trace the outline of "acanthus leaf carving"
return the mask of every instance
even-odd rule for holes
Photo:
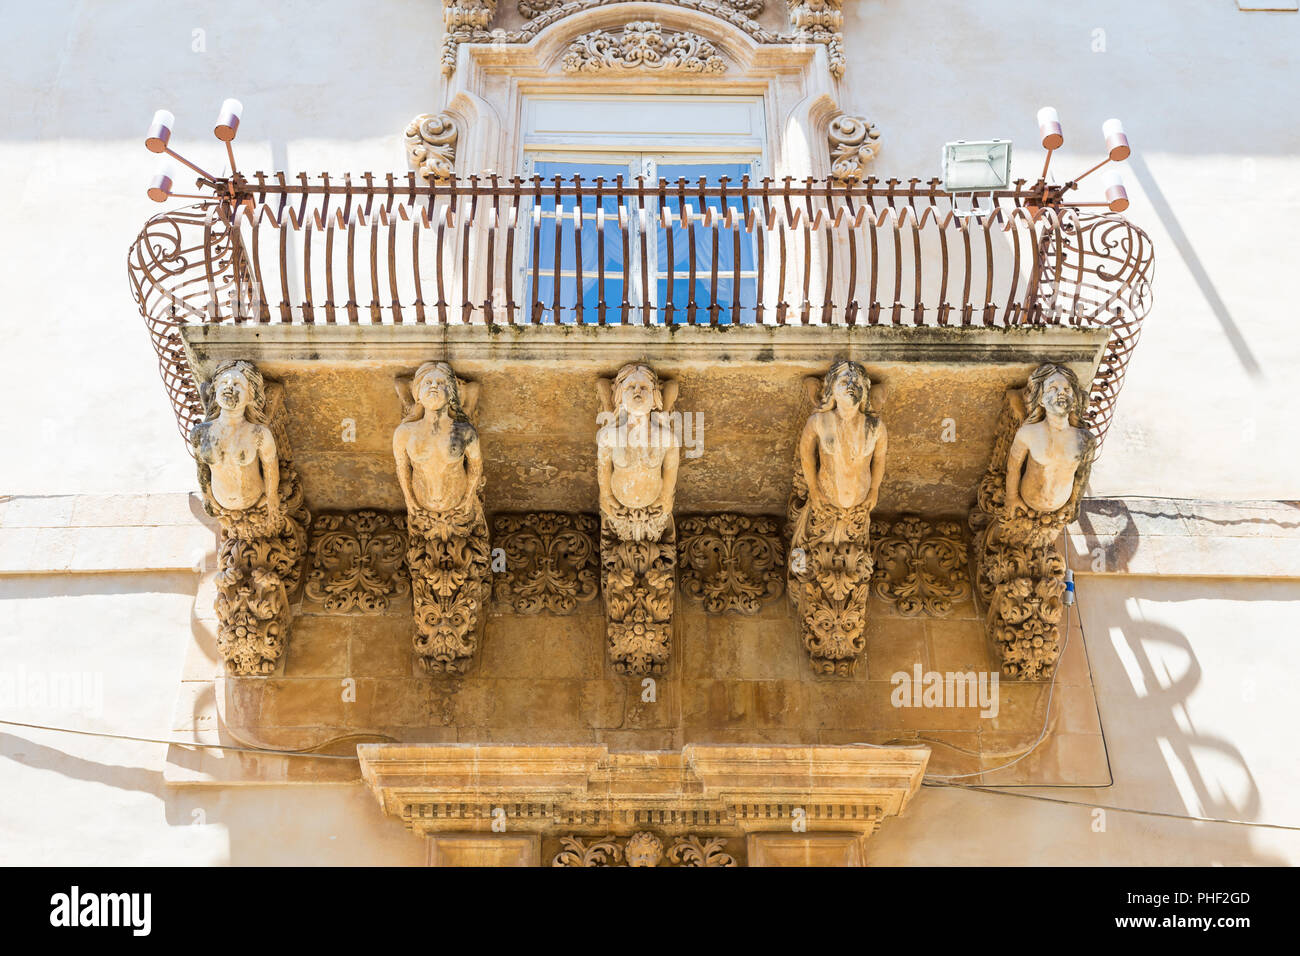
[[[872,531],[874,565],[872,589],[876,596],[893,604],[899,613],[909,617],[923,613],[941,617],[951,612],[953,604],[970,596],[969,561],[960,523],[949,521],[929,522],[913,516],[905,516],[890,522],[877,522]]]
[[[192,429],[191,442],[207,513],[217,518],[221,526],[215,606],[218,622],[218,650],[231,673],[243,676],[272,674],[286,647],[292,615],[290,600],[301,582],[311,516],[305,504],[301,482],[292,463],[284,421],[283,387],[266,379],[251,361],[233,360],[218,364],[210,381],[199,386],[205,419]]]
[[[659,23],[652,21],[634,21],[627,24],[621,32],[593,31],[577,37],[569,46],[563,57],[563,68],[566,73],[626,72],[639,70],[699,74],[718,74],[726,72],[727,66],[716,47],[704,37],[688,32],[665,32]]]
[[[497,11],[498,0],[443,0],[443,19],[447,33],[454,33],[487,29],[494,19]]]
[[[757,614],[763,602],[780,596],[784,587],[784,549],[774,521],[768,518],[729,514],[689,517],[682,522],[678,556],[681,569],[681,587],[684,594],[703,603],[705,610],[711,613],[738,612],[744,614]]]
[[[866,166],[879,152],[880,134],[876,127],[865,118],[841,114],[831,121],[828,132],[832,170],[831,177],[834,181],[850,186],[858,185],[867,177]]]
[[[501,514],[493,518],[493,539],[505,555],[505,571],[495,575],[495,597],[522,615],[543,612],[571,614],[580,603],[594,600],[598,590],[598,521],[590,516],[546,512],[519,515]]]
[[[419,178],[432,182],[440,182],[454,177],[458,134],[457,127],[447,113],[433,114],[425,113],[414,118],[404,132],[409,166],[416,172]]]
[[[1095,437],[1085,423],[1087,394],[1070,368],[1049,363],[1033,371],[1024,392],[1009,391],[998,425],[990,466],[979,486],[977,506],[968,519],[974,533],[974,591],[986,616],[986,631],[1000,658],[1003,675],[1018,680],[1036,680],[1048,677],[1060,657],[1059,625],[1063,615],[1066,563],[1056,544],[1064,527],[1077,516],[1096,446]]]
[[[411,590],[405,567],[407,543],[403,516],[368,510],[354,512],[317,514],[312,527],[310,550],[310,569],[304,595],[336,614],[354,611],[374,613],[386,610],[392,597],[406,594]]]
[[[831,72],[837,79],[842,77],[847,66],[843,43],[843,0],[787,0],[788,11],[791,25],[797,36],[826,45]]]
[[[673,840],[666,852],[662,838],[648,831],[639,831],[622,840],[612,835],[588,842],[577,836],[561,837],[559,850],[552,860],[552,867],[720,867],[733,868],[738,866],[734,856],[727,852],[727,840],[719,837],[701,838],[688,833]]]

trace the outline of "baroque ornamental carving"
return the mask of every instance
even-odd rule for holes
[[[621,841],[615,837],[596,838],[588,842],[577,836],[561,837],[561,848],[552,861],[552,867],[737,867],[736,859],[727,851],[727,841],[723,838],[701,838],[688,834],[674,840],[665,853],[663,840],[651,832],[640,831]]]
[[[608,651],[615,669],[621,673],[637,675],[662,673],[668,663],[676,567],[676,536],[672,513],[680,454],[680,436],[673,430],[670,417],[677,394],[677,382],[661,380],[647,365],[629,364],[612,380],[597,380],[603,410],[598,418],[597,467],[601,521],[601,584],[605,599]]]
[[[405,138],[409,167],[417,172],[418,177],[432,183],[450,179],[454,174],[458,132],[450,116],[446,113],[436,114],[425,113],[414,118],[405,130]]]
[[[368,510],[354,512],[317,514],[311,528],[310,571],[304,592],[305,597],[336,613],[355,611],[375,613],[387,610],[391,598],[408,594],[410,587],[405,567],[407,543],[404,518],[400,515]]]
[[[929,522],[913,516],[905,516],[891,522],[877,522],[872,529],[874,568],[872,589],[876,596],[892,605],[903,616],[920,615],[943,616],[950,613],[954,604],[968,598],[971,593],[968,568],[969,559],[960,523],[952,521]]]
[[[199,386],[205,418],[191,430],[191,444],[206,512],[219,520],[221,529],[215,607],[218,620],[218,650],[232,674],[261,675],[272,673],[285,650],[291,621],[291,599],[301,581],[310,519],[284,430],[283,387],[266,382],[254,363],[238,360],[219,363],[210,382]]]
[[[599,580],[597,535],[600,523],[592,516],[552,513],[498,514],[493,521],[493,539],[505,555],[505,570],[494,575],[496,599],[509,605],[515,613],[528,614],[543,612],[569,615],[583,602],[591,602],[597,596]]]
[[[797,37],[826,45],[832,74],[838,79],[844,75],[846,67],[843,38],[843,21],[842,0],[787,0],[790,23]]]
[[[681,524],[678,554],[681,571],[681,589],[686,596],[702,602],[706,611],[717,614],[732,611],[744,614],[756,614],[763,602],[780,596],[784,587],[784,550],[776,522],[766,517],[751,517],[733,513],[686,518]]]
[[[408,565],[410,571],[416,629],[415,650],[424,670],[433,674],[462,675],[472,663],[483,624],[483,610],[490,593],[490,548],[483,508],[482,456],[477,431],[471,420],[477,403],[478,385],[460,380],[445,362],[426,362],[409,378],[398,378],[396,386],[403,403],[403,420],[394,432],[393,448],[398,478],[407,507]]]
[[[814,396],[815,409],[806,422],[799,441],[793,489],[789,504],[790,553],[788,583],[790,598],[798,618],[802,638],[816,672],[844,677],[854,672],[866,646],[865,628],[873,566],[869,519],[878,498],[887,452],[887,429],[872,407],[871,382],[861,364],[839,359],[822,380],[804,380],[810,396]]]
[[[866,166],[878,154],[880,133],[875,126],[864,118],[842,114],[831,121],[828,131],[832,179],[847,186],[855,186],[867,177]]]
[[[578,36],[569,46],[563,57],[563,68],[565,73],[589,73],[638,71],[675,72],[698,74],[718,74],[726,72],[727,66],[716,47],[708,40],[690,32],[665,32],[659,23],[651,21],[635,21],[627,24],[621,32],[595,31]]]
[[[443,0],[443,16],[446,32],[451,33],[487,29],[495,17],[499,0]]]
[[[1057,662],[1060,650],[1059,626],[1063,616],[1066,566],[1056,543],[1064,526],[1076,518],[1096,448],[1096,438],[1085,424],[1086,394],[1074,373],[1064,366],[1046,364],[1034,370],[1024,391],[1008,391],[989,468],[979,487],[976,509],[969,518],[974,531],[975,587],[981,607],[986,613],[986,630],[1001,659],[1005,676],[1027,680],[1046,679]]]

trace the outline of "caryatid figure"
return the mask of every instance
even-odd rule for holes
[[[398,478],[408,512],[457,512],[471,518],[480,506],[478,490],[482,475],[482,460],[479,439],[462,401],[460,383],[450,366],[443,362],[427,362],[417,369],[410,386],[413,403],[394,433],[393,448]]]
[[[1006,479],[1006,517],[1014,518],[1018,511],[1050,513],[1059,511],[1077,497],[1087,479],[1096,443],[1092,433],[1083,423],[1085,395],[1075,374],[1063,365],[1044,364],[1031,374],[1026,392],[1026,418],[1016,432],[1008,455]]]
[[[215,609],[219,624],[217,640],[219,652],[235,675],[266,675],[273,672],[286,647],[292,614],[289,600],[300,582],[310,520],[300,482],[287,456],[287,444],[276,422],[281,409],[278,385],[275,402],[268,401],[268,387],[256,366],[245,360],[222,361],[200,391],[206,418],[192,429],[191,442],[207,512],[220,519],[221,529]]]
[[[835,361],[823,380],[819,404],[806,422],[799,441],[799,459],[807,489],[808,505],[795,536],[802,537],[809,521],[828,506],[839,511],[869,514],[877,504],[887,455],[888,435],[884,423],[871,409],[870,399],[871,383],[862,365],[848,360]],[[844,529],[837,528],[833,538],[840,539]]]
[[[425,362],[408,381],[399,378],[396,389],[404,402],[411,401],[393,435],[393,450],[398,480],[407,508],[406,525],[408,536],[407,564],[410,571],[416,632],[413,644],[421,666],[428,674],[461,675],[470,667],[477,648],[483,608],[489,596],[489,543],[481,496],[482,456],[478,433],[471,420],[479,391],[476,385],[462,382],[446,362]]]
[[[615,377],[598,434],[597,474],[602,520],[622,540],[659,541],[671,521],[680,456],[679,439],[666,417],[676,398],[676,382],[661,383],[655,372],[646,365],[628,364]]]

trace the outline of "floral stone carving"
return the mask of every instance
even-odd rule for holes
[[[816,672],[845,677],[853,672],[865,648],[865,627],[873,565],[869,520],[878,498],[887,451],[887,432],[883,421],[872,411],[871,382],[861,364],[839,359],[820,382],[814,378],[804,381],[816,405],[801,434],[789,511],[791,545],[788,582],[790,597],[799,619],[802,638]]]
[[[393,446],[398,478],[407,507],[408,565],[410,571],[416,629],[415,650],[423,668],[433,674],[463,674],[472,662],[483,623],[483,608],[490,594],[490,548],[483,508],[482,458],[477,431],[471,421],[478,398],[478,385],[461,381],[446,362],[426,362],[409,379],[399,378],[396,386],[404,406],[404,419],[394,432]]]
[[[445,28],[448,33],[486,29],[495,18],[498,0],[443,0],[443,13]]]
[[[190,433],[206,512],[219,520],[221,528],[215,608],[218,620],[218,650],[232,674],[259,675],[271,673],[285,650],[291,619],[290,599],[300,583],[307,546],[307,525],[311,522],[299,478],[289,458],[289,444],[283,428],[283,387],[266,382],[254,363],[238,360],[219,363],[210,381],[199,386],[206,417]]]
[[[497,515],[493,523],[493,539],[505,555],[505,571],[495,575],[495,598],[510,605],[516,613],[530,614],[544,611],[559,614],[571,614],[581,602],[593,601],[598,591],[597,520],[591,516],[550,513],[533,513],[520,515]]]
[[[951,521],[928,522],[913,516],[906,516],[889,523],[877,522],[872,528],[874,568],[872,589],[876,596],[892,604],[901,615],[909,616],[925,613],[936,617],[951,613],[953,604],[970,596],[967,550],[963,541],[961,524]]]
[[[676,535],[672,516],[681,440],[669,422],[678,389],[675,381],[662,382],[650,367],[632,363],[622,368],[614,380],[600,379],[598,385],[603,410],[598,419],[597,466],[601,520],[601,581],[605,599],[608,647],[611,660],[620,673],[639,675],[662,672],[668,663],[676,567]]]
[[[1048,364],[1034,370],[1024,391],[1009,391],[999,423],[990,467],[980,486],[970,524],[976,534],[974,548],[976,594],[986,614],[986,629],[1001,658],[1003,674],[1014,679],[1034,680],[1048,677],[1060,653],[1059,625],[1063,615],[1066,565],[1056,543],[1062,530],[1077,514],[1096,448],[1096,438],[1084,423],[1087,395],[1073,372],[1064,366]]]
[[[609,31],[595,31],[578,36],[569,46],[563,58],[563,68],[566,73],[597,73],[611,71],[622,72],[640,70],[702,74],[718,74],[726,72],[727,66],[716,47],[704,38],[689,32],[667,32],[655,21],[634,21],[626,25],[621,33]]]
[[[560,842],[561,848],[552,861],[553,867],[654,867],[658,866],[681,867],[737,867],[736,859],[726,852],[726,840],[722,838],[700,838],[687,834],[674,840],[665,854],[663,841],[653,833],[640,831],[621,841],[613,836],[594,839],[589,843],[576,836],[563,837]]]
[[[423,179],[433,183],[450,179],[454,174],[458,131],[448,113],[434,114],[425,113],[414,118],[404,132],[409,166]]]
[[[826,45],[831,73],[838,79],[843,77],[846,67],[846,60],[843,41],[843,0],[787,0],[788,11],[791,25],[798,36]]]
[[[831,121],[828,131],[828,137],[832,167],[831,179],[847,186],[855,186],[867,177],[866,166],[878,154],[880,133],[875,126],[864,118],[842,114]]]
[[[336,613],[355,611],[375,613],[388,609],[390,598],[408,593],[410,588],[405,568],[406,536],[403,516],[362,509],[356,512],[318,514],[312,526],[309,575],[304,593],[307,598]]]
[[[774,520],[768,518],[729,514],[687,518],[682,522],[678,553],[681,570],[681,587],[684,594],[703,603],[705,610],[711,613],[734,611],[744,614],[757,614],[763,601],[781,596],[784,585],[784,548]]]

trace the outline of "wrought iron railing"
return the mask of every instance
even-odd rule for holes
[[[183,351],[178,329],[193,323],[727,325],[923,325],[955,327],[1101,326],[1112,333],[1089,395],[1091,425],[1104,437],[1150,298],[1152,248],[1145,233],[1117,214],[1097,214],[1061,202],[1057,192],[1041,184],[956,199],[931,183],[869,180],[857,188],[826,182],[701,183],[480,177],[429,186],[407,177],[284,180],[260,175],[210,183],[223,198],[161,213],[148,222],[128,255],[131,286],[159,357],[161,373],[183,434],[201,415],[197,389]]]

